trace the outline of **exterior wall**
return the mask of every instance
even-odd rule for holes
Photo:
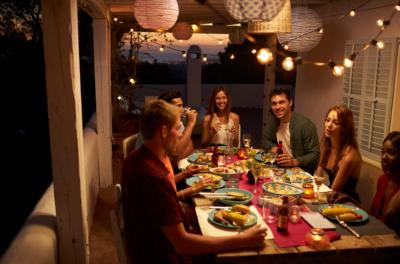
[[[338,63],[342,63],[344,55],[344,46],[346,40],[355,40],[359,39],[372,40],[379,30],[376,24],[376,20],[380,18],[388,19],[393,10],[395,2],[384,0],[373,0],[361,9],[368,9],[380,6],[387,6],[385,7],[358,12],[354,18],[346,17],[340,19],[331,15],[344,14],[359,4],[355,1],[332,1],[332,3],[317,10],[322,17],[330,18],[324,20],[324,34],[319,45],[308,53],[298,54],[306,61],[325,61],[332,59]],[[296,95],[296,110],[301,113],[310,118],[316,125],[320,136],[322,135],[323,127],[323,121],[327,110],[332,106],[341,103],[341,97],[343,85],[343,78],[337,78],[332,75],[330,69],[326,67],[319,67],[307,65],[298,66],[297,72]],[[381,173],[380,163],[376,162],[372,162],[365,159],[358,187],[359,193],[362,199],[362,204],[365,208],[369,209],[372,198],[375,192],[377,178]],[[380,38],[400,37],[400,14],[396,13],[390,24],[385,30]],[[398,68],[394,96],[393,113],[399,112],[400,108],[398,103],[400,96],[399,70]],[[392,114],[391,130],[400,130],[400,124],[398,115]],[[398,58],[398,66],[400,61]]]

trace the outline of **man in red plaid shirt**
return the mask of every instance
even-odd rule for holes
[[[169,171],[165,166],[169,154],[173,154],[180,135],[179,129],[180,123],[180,115],[177,107],[160,100],[145,108],[140,119],[140,124],[145,143],[141,148],[128,157],[124,163],[124,170],[122,179],[125,232],[127,254],[132,263],[191,263],[191,255],[196,254],[212,253],[246,247],[259,247],[264,245],[264,238],[266,234],[266,229],[259,226],[252,227],[239,235],[231,237],[211,237],[188,233],[185,228],[183,212],[178,201],[176,193],[171,182],[167,177]]]

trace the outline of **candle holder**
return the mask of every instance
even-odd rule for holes
[[[304,189],[303,198],[308,199],[314,199],[314,187],[312,183],[303,183],[302,188]]]
[[[247,150],[246,148],[240,148],[237,153],[238,158],[243,159],[247,159],[248,155]]]
[[[306,244],[314,248],[314,249],[321,250],[326,249],[329,247],[330,243],[328,236],[326,234],[323,229],[319,228],[313,228],[305,235]]]

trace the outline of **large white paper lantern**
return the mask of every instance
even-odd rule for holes
[[[313,10],[307,7],[301,6],[303,7],[294,7],[292,10],[292,33],[281,33],[276,35],[280,43],[283,44],[288,43],[288,50],[295,52],[306,52],[314,48],[319,42],[322,36],[318,29],[322,27],[322,21],[319,15]]]
[[[134,15],[137,21],[142,28],[146,29],[150,29],[158,31],[165,31],[169,29],[174,25],[177,20],[179,13],[179,9],[178,5],[177,0],[136,0],[134,6]]]
[[[186,40],[190,39],[193,33],[193,31],[192,27],[189,23],[183,22],[177,22],[172,29],[172,33],[175,39],[180,40]]]
[[[269,21],[273,19],[279,12],[283,7],[285,3],[285,0],[225,0],[224,4],[227,11],[230,13],[232,17],[241,22],[258,21]]]
[[[270,21],[252,21],[248,23],[248,30],[247,28],[248,33],[255,34],[277,33],[282,32],[291,32],[292,28],[291,7],[290,0],[285,0],[285,4],[278,14]]]

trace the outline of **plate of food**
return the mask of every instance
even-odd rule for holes
[[[208,220],[213,224],[219,227],[230,229],[238,229],[251,227],[257,223],[257,217],[255,213],[251,212],[249,207],[245,206],[246,205],[237,204],[228,209],[214,209],[210,212],[208,216]]]
[[[230,197],[225,198],[219,198],[218,200],[222,203],[228,205],[242,204],[246,204],[250,202],[253,198],[253,194],[251,192],[244,190],[236,188],[222,188],[217,190],[216,189],[215,193],[222,194]]]
[[[241,174],[242,172],[241,168],[231,166],[233,167],[217,167],[211,168],[209,169],[211,173],[221,176],[226,180],[231,176],[238,175],[236,174]]]
[[[302,194],[303,196],[304,191],[303,189],[289,184],[276,182],[270,182],[269,183],[265,183],[262,187],[264,192],[272,196],[284,196],[284,195],[288,196],[292,196],[297,198],[301,198]]]
[[[201,179],[202,178],[208,177],[212,179],[214,183],[214,186],[209,186],[204,188],[204,190],[218,189],[224,187],[226,183],[225,182],[222,178],[221,176],[216,175],[208,173],[203,173],[201,174],[196,174],[191,177],[186,179],[186,183],[188,186],[192,186],[198,183]]]
[[[309,182],[313,182],[313,176],[312,176],[306,172],[298,171],[300,172],[292,172],[287,170],[283,178],[284,179],[286,183],[300,183]]]
[[[211,161],[212,153],[193,153],[187,157],[188,161],[188,162],[196,164],[207,165],[211,163]]]
[[[348,223],[360,223],[366,221],[369,217],[367,212],[366,212],[362,209],[355,206],[350,205],[346,204],[334,204],[331,206],[328,204],[324,204],[319,206],[319,210],[321,214],[328,218],[332,220],[337,221],[335,217],[336,215],[342,220]]]

